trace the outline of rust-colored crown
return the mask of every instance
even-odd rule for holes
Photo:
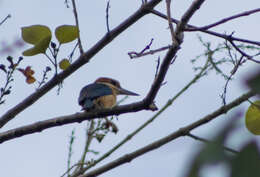
[[[97,83],[109,83],[116,87],[117,88],[121,88],[120,83],[116,80],[111,78],[105,77],[101,77],[99,78],[94,82]]]

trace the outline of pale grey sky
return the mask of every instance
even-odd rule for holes
[[[170,34],[167,28],[167,22],[151,15],[145,17],[132,26],[95,56],[91,61],[65,80],[64,87],[58,97],[56,87],[6,125],[0,132],[13,128],[62,115],[72,114],[80,110],[77,100],[80,89],[87,84],[93,82],[97,77],[106,76],[114,78],[120,81],[123,87],[140,94],[142,96],[129,98],[125,103],[129,103],[140,100],[146,95],[154,78],[157,56],[164,57],[164,52],[133,60],[129,59],[127,52],[141,50],[154,37],[152,48],[155,49],[170,44]],[[73,151],[73,159],[75,163],[82,153],[84,143],[86,122],[79,124],[71,124],[57,128],[53,128],[34,134],[8,141],[0,145],[0,164],[2,176],[19,177],[57,177],[64,173],[66,169],[69,136],[72,130],[76,128],[76,139]],[[202,79],[176,101],[173,106],[166,111],[155,121],[134,138],[101,164],[104,164],[126,153],[131,152],[197,120],[221,106],[221,95],[225,81],[213,71],[209,76]],[[71,8],[67,9],[63,0],[56,1],[48,0],[43,1],[27,0],[20,1],[10,0],[1,0],[0,5],[0,19],[3,19],[6,15],[11,14],[12,18],[8,19],[0,28],[0,42],[10,42],[21,36],[21,27],[37,24],[48,25],[53,32],[57,26],[65,24],[74,24],[74,17]],[[192,156],[201,143],[185,137],[176,140],[129,163],[112,170],[102,175],[104,177],[121,176],[128,177],[137,176],[148,177],[152,176],[181,177],[186,170]],[[210,40],[214,46],[222,40],[200,33],[185,33],[185,39],[176,61],[171,67],[166,77],[167,84],[163,86],[155,100],[159,108],[162,106],[193,78],[194,74],[190,60],[204,51],[197,39],[196,34],[200,34],[205,41]],[[82,42],[85,50],[89,48],[101,38],[106,33],[105,13],[106,1],[77,1]],[[232,0],[226,1],[220,0],[218,1],[206,1],[192,19],[190,23],[198,26],[208,24],[243,11],[254,9],[260,6],[259,0],[242,1]],[[119,131],[117,135],[111,135],[106,137],[102,144],[94,143],[91,148],[104,153],[134,130],[142,123],[149,119],[155,113],[148,111],[142,111],[137,113],[120,115],[118,121]],[[234,31],[237,37],[260,41],[259,31],[260,27],[260,13],[241,18],[213,29],[221,33],[225,32],[229,34]],[[111,4],[109,21],[111,29],[128,17],[140,6],[141,0],[129,0],[119,1],[111,0]],[[24,76],[16,72],[13,92],[5,104],[0,106],[0,110],[2,114],[34,91],[36,86],[24,84]],[[247,90],[242,83],[242,79],[255,64],[248,62],[239,72],[229,87],[227,101],[231,101]],[[44,55],[38,55],[33,57],[25,57],[22,66],[31,65],[37,73],[35,75],[37,79],[41,78],[42,71],[48,62]],[[195,130],[195,134],[208,138],[215,134],[221,125],[225,123],[225,119],[219,118]],[[178,18],[184,13],[191,3],[191,1],[172,0],[172,16]],[[67,44],[62,47],[59,57],[66,57],[71,50],[72,44]],[[251,136],[241,123],[242,129],[238,138]],[[230,146],[235,149],[239,148],[240,141],[231,140]],[[12,56],[19,57],[22,51],[30,47],[28,44],[25,48],[17,50]],[[165,13],[165,2],[155,8]],[[243,111],[249,104],[244,104],[240,107]]]

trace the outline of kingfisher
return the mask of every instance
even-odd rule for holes
[[[81,89],[80,94],[78,100],[79,105],[82,106],[82,110],[89,111],[94,109],[111,108],[116,105],[116,99],[117,95],[127,95],[138,96],[139,94],[130,91],[122,88],[117,80],[110,78],[106,77],[102,77],[97,79],[94,83],[87,85]]]

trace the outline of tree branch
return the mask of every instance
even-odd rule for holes
[[[132,15],[112,30],[110,31],[109,35],[106,35],[101,39],[92,47],[86,52],[82,55],[64,71],[57,75],[52,79],[35,92],[26,98],[21,102],[12,108],[7,111],[0,119],[0,128],[4,126],[5,124],[11,120],[18,114],[38,100],[41,97],[53,88],[59,83],[63,80],[69,76],[79,68],[90,61],[90,59],[107,45],[115,38],[130,26],[132,25],[141,18],[147,14],[151,12],[149,11],[156,6],[162,0],[151,0],[139,9]]]
[[[82,55],[84,52],[81,41],[80,36],[79,24],[77,11],[76,6],[75,0],[72,0],[73,10],[74,15],[77,28],[78,28],[78,41],[80,53]]]
[[[202,29],[203,30],[197,30],[200,32],[206,33],[210,35],[216,36],[222,38],[226,40],[230,40],[242,42],[256,45],[260,46],[260,42],[259,41],[255,41],[239,38],[234,37],[229,35],[218,33],[210,30],[206,30]],[[200,28],[193,25],[186,24],[186,27],[184,31],[188,32],[192,32],[196,29],[198,29]],[[167,16],[160,12],[153,9],[151,12],[152,13],[155,15],[160,17],[166,20],[167,20]],[[172,19],[173,23],[178,24],[180,21],[173,18]]]
[[[256,60],[252,58],[254,57],[250,56],[243,51],[238,47],[236,45],[232,40],[231,38],[230,40],[228,40],[231,44],[242,56],[247,58],[247,59],[259,64],[260,64],[260,60]]]
[[[233,108],[241,104],[242,102],[247,101],[247,99],[255,95],[255,93],[251,91],[250,91],[225,106],[220,107],[220,108],[204,117],[197,121],[189,125],[179,129],[179,130],[172,133],[167,136],[156,141],[137,150],[133,152],[120,157],[119,158],[104,165],[90,172],[83,175],[78,176],[81,177],[91,177],[99,175],[123,164],[129,162],[138,157],[143,155],[148,152],[156,149],[167,143],[171,142],[171,141],[180,137],[185,136],[191,131],[196,128],[214,119],[220,115],[226,113]]]
[[[247,11],[231,16],[220,20],[214,23],[201,27],[196,27],[194,30],[190,29],[190,31],[198,31],[205,30],[215,27],[219,25],[227,22],[231,20],[233,20],[237,18],[244,17],[242,16],[247,16],[255,13],[260,12],[260,8],[256,8],[258,9],[255,9]]]
[[[194,135],[190,133],[189,133],[185,136],[187,136],[195,140],[201,141],[201,142],[209,144],[210,143],[215,143],[204,138]],[[223,146],[223,149],[234,154],[238,154],[239,152],[235,150],[225,146]]]
[[[11,15],[9,14],[0,22],[0,26],[9,18],[11,18]]]
[[[168,23],[171,35],[172,41],[172,43],[178,43],[178,41],[177,41],[175,36],[174,29],[171,19],[171,7],[170,9],[171,4],[171,0],[166,0],[166,4],[167,16]]]

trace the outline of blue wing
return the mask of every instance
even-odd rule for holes
[[[95,83],[85,86],[80,92],[80,94],[78,100],[79,105],[83,106],[83,108],[88,109],[92,108],[93,106],[93,100],[99,97],[112,94],[112,92],[111,88],[104,84]]]

